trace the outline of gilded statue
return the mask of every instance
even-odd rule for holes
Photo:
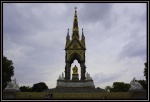
[[[73,70],[73,74],[78,74],[78,69],[76,65],[75,66],[72,70]]]

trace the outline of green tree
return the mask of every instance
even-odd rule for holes
[[[37,83],[33,85],[32,90],[34,92],[41,92],[49,88],[48,87],[44,82],[43,82],[39,82],[41,83]]]
[[[32,91],[32,87],[28,86],[22,86],[19,88],[21,92],[31,92]]]
[[[110,92],[128,92],[130,87],[130,84],[122,82],[114,82],[112,88],[111,87]]]
[[[106,85],[105,90],[111,92],[109,91],[113,88],[111,86],[107,86]]]
[[[14,74],[14,69],[12,60],[8,60],[7,57],[6,58],[3,54],[2,68],[2,85],[3,91],[6,87],[7,85],[8,84],[6,83],[11,81],[11,78]]]
[[[148,81],[148,71],[147,66],[147,62],[143,64],[145,65],[144,71],[144,75],[146,79],[146,84]]]

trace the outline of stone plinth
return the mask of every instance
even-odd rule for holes
[[[95,86],[93,82],[93,80],[79,81],[67,81],[63,80],[65,81],[61,80],[57,80],[57,87],[82,87],[83,88],[84,87],[95,88]]]
[[[74,81],[78,81],[79,80],[78,75],[79,74],[72,74],[72,80]]]
[[[3,99],[14,99],[15,97],[16,92],[20,92],[20,90],[14,89],[5,89],[3,92]]]
[[[3,98],[6,99],[14,99],[16,92],[19,92],[20,90],[18,85],[16,81],[16,79],[15,79],[10,82],[8,82],[6,87],[3,92]]]
[[[65,87],[63,88],[67,87],[66,88],[72,87],[73,89],[73,87],[80,88],[95,88],[95,86],[92,78],[91,78],[89,73],[86,73],[85,77],[86,75],[86,79],[84,80],[79,80],[79,76],[78,78],[79,74],[76,72],[78,71],[74,69],[78,67],[75,66],[73,70],[72,79],[73,80],[65,80],[63,73],[61,74],[63,75],[60,75],[57,81],[57,84],[56,88],[58,88]]]

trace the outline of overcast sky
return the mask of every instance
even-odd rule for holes
[[[50,89],[56,87],[56,83],[59,76],[65,69],[65,50],[64,50],[66,41],[67,29],[70,29],[69,33],[72,37],[72,32],[74,13],[74,9],[75,5],[78,9],[77,10],[80,38],[81,38],[82,27],[84,31],[86,46],[86,65],[87,69],[86,70],[94,80],[95,87],[99,87],[104,88],[108,85],[112,86],[113,82],[121,82],[130,83],[134,76],[138,80],[145,79],[143,72],[145,67],[144,64],[146,61],[146,10],[146,4],[142,3],[5,3],[3,6],[3,53],[8,59],[13,61],[14,71],[14,76],[19,84],[19,86],[31,86],[36,83],[41,82],[45,82]],[[77,60],[75,60],[71,67],[73,67],[76,65],[79,67]]]

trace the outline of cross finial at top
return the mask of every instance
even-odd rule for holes
[[[74,8],[76,12],[77,7],[75,6]]]

